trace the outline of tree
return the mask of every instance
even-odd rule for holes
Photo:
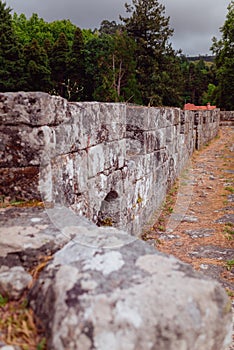
[[[4,2],[0,1],[0,92],[11,91],[16,91],[24,86],[24,81],[22,80],[23,74],[23,62],[21,56],[20,46],[19,44],[13,28],[11,14],[10,15],[11,10]]]
[[[206,103],[205,101],[210,95],[210,90],[208,91],[208,86],[216,84],[215,78],[214,63],[210,60],[206,62],[200,57],[196,57],[196,59],[191,58],[187,59],[184,55],[181,58],[181,66],[183,77],[183,89],[182,98],[184,103],[190,102],[196,105],[202,105]],[[206,101],[211,103],[211,101]],[[213,104],[213,97],[212,101]]]
[[[68,68],[68,96],[69,100],[76,101],[81,101],[83,97],[84,93],[85,70],[84,61],[84,44],[83,37],[81,29],[77,27],[76,32],[75,30],[74,38],[71,50],[69,57]]]
[[[206,92],[203,93],[202,98],[202,104],[205,105],[208,103],[215,104],[215,95],[217,87],[213,84],[208,84],[208,88]]]
[[[16,13],[15,12],[12,18],[12,24],[15,32],[19,41],[22,45],[28,44],[31,40],[31,35],[28,31],[28,21],[24,13],[19,15]]]
[[[58,20],[48,23],[38,16],[38,14],[34,13],[32,15],[28,20],[24,14],[17,15],[18,14],[14,13],[13,18],[13,26],[18,38],[20,43],[24,45],[30,43],[32,39],[36,39],[41,47],[46,39],[50,41],[52,45],[58,40],[59,36],[62,32],[66,35],[69,47],[73,46],[72,45],[73,39],[76,28],[76,26],[69,21],[71,20]]]
[[[51,73],[51,78],[53,83],[53,87],[54,89],[53,93],[57,94],[63,97],[67,97],[67,75],[68,59],[68,55],[69,51],[68,42],[65,34],[61,32],[58,39],[55,43],[52,49],[50,61]]]
[[[113,86],[115,93],[115,101],[129,101],[137,103],[142,103],[137,81],[136,78],[136,60],[134,59],[136,52],[136,46],[134,40],[127,35],[126,31],[121,30],[117,30],[113,36],[114,42],[114,50],[112,54],[112,76]]]
[[[114,102],[131,100],[131,102],[141,102],[135,74],[136,67],[136,63],[134,59],[135,55],[135,43],[125,32],[117,31],[114,35],[104,34],[94,37],[86,43],[85,49],[86,55],[85,54],[87,80],[86,89],[87,99],[92,100],[92,99],[107,102]]]
[[[170,85],[170,79],[163,77],[166,75],[170,76],[168,69],[168,60],[165,59],[166,55],[172,56],[175,55],[168,41],[173,32],[173,31],[169,26],[169,17],[165,17],[165,7],[156,0],[132,0],[132,5],[128,4],[125,5],[127,12],[131,15],[127,18],[119,17],[124,23],[128,34],[135,40],[137,47],[136,51],[137,63],[137,79],[139,83],[143,101],[146,104],[158,105],[163,104],[163,97],[166,93],[166,88],[165,83]]]
[[[48,24],[49,26],[49,30],[53,38],[53,44],[58,40],[61,33],[64,33],[65,37],[66,35],[66,40],[69,47],[70,48],[71,48],[73,41],[75,32],[77,27],[73,24],[72,24],[70,20],[57,20]]]
[[[234,110],[234,98],[233,100],[234,92],[234,1],[232,0],[229,5],[225,23],[220,30],[222,34],[222,38],[219,40],[213,37],[213,44],[211,48],[216,57],[215,61],[216,65],[217,73],[218,85],[216,93],[216,102],[219,107],[223,109],[230,110]]]
[[[86,43],[85,48],[85,56],[86,78],[85,93],[86,91],[86,99],[90,100],[109,101],[115,101],[115,95],[113,87],[112,89],[113,81],[111,76],[112,74],[112,65],[111,61],[112,55],[114,48],[114,41],[112,35],[103,34],[102,36],[94,37]]]
[[[161,84],[157,88],[158,93],[161,97],[162,105],[167,106],[171,106],[182,107],[183,103],[182,95],[183,91],[183,76],[181,67],[180,63],[180,59],[172,50],[171,54],[169,51],[164,57],[164,69],[161,75]]]
[[[84,43],[86,46],[86,42],[87,43],[91,40],[96,38],[100,35],[99,34],[97,30],[93,31],[90,29],[82,29],[82,34]]]
[[[51,41],[47,38],[46,38],[43,44],[43,47],[46,53],[49,60],[50,60],[52,51],[52,46],[53,48]]]
[[[31,43],[32,39],[36,39],[39,45],[41,46],[46,39],[49,40],[54,43],[55,40],[52,33],[50,29],[50,24],[46,22],[35,13],[34,12],[28,20],[24,14],[16,15],[18,14],[14,13],[13,18],[13,24],[15,32],[21,44],[24,45]]]
[[[30,44],[25,45],[24,50],[25,63],[26,81],[26,85],[25,90],[30,91],[42,91],[49,92],[51,88],[50,73],[48,58],[45,51],[43,47],[39,46],[37,40],[34,38]]]
[[[122,26],[122,25],[116,23],[115,21],[103,20],[101,23],[100,27],[98,31],[102,34],[108,34],[113,35],[118,31],[116,30],[121,30]]]

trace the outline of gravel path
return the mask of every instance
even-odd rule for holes
[[[181,176],[172,213],[167,212],[162,214],[152,227],[145,234],[145,239],[154,240],[157,249],[173,255],[186,262],[193,265],[194,268],[201,271],[208,276],[218,280],[226,289],[233,303],[234,303],[234,127],[221,127],[219,136],[208,145],[201,150],[195,152],[191,163],[186,170]],[[164,231],[159,229],[162,227],[162,216],[164,222]],[[229,350],[234,350],[234,345]]]

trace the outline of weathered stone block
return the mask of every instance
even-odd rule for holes
[[[7,125],[8,124],[12,125],[12,120],[14,123],[14,125],[25,124],[32,126],[55,125],[65,121],[67,117],[67,100],[57,96],[52,96],[46,93],[40,92],[23,92],[13,93],[10,92],[6,93],[0,93],[0,116],[1,124]]]
[[[100,106],[100,116],[101,124],[105,126],[108,131],[108,141],[120,140],[124,138],[125,138],[126,126],[126,104],[116,103],[101,103]]]
[[[27,271],[37,264],[41,256],[46,255],[50,255],[68,242],[69,242],[72,237],[68,235],[64,235],[56,228],[60,218],[66,225],[66,214],[63,210],[63,216],[58,218],[58,215],[54,220],[51,214],[49,219],[47,212],[42,207],[22,208],[13,208],[6,208],[0,212],[0,219],[1,223],[0,238],[1,245],[0,254],[0,267],[6,266],[11,267],[23,265]],[[71,225],[72,221],[69,216],[68,219]]]
[[[0,187],[1,195],[7,197],[10,195],[10,199],[14,200],[17,199],[40,200],[41,198],[40,192],[38,187],[39,183],[39,171],[38,167],[32,166],[31,167],[13,168],[0,168]]]
[[[88,177],[91,178],[95,176],[99,173],[104,171],[105,169],[105,160],[104,153],[105,145],[103,144],[98,144],[98,145],[91,147],[88,151]]]
[[[8,299],[11,300],[18,300],[22,296],[24,291],[26,290],[29,285],[30,282],[32,282],[32,276],[24,270],[24,268],[20,266],[16,266],[1,272],[0,273],[0,294],[4,297],[10,298]]]
[[[148,107],[138,106],[127,106],[126,111],[126,131],[145,131],[150,129],[149,109]]]
[[[86,140],[87,147],[93,146],[106,141],[110,141],[117,140],[121,139],[125,137],[125,127],[126,123],[125,110],[125,104],[119,104],[109,103],[105,104],[97,102],[85,102],[77,104],[82,108],[83,116],[83,122],[82,124],[84,137]]]
[[[129,134],[127,131],[128,138],[126,140],[126,157],[128,158],[132,158],[130,157],[139,155],[144,154],[144,150],[142,146],[142,142],[139,140],[131,138],[131,133],[129,139]]]
[[[44,154],[45,149],[47,154],[53,152],[55,145],[55,140],[53,130],[47,126],[42,126],[37,128],[33,128],[28,126],[22,125],[20,129],[16,126],[7,126],[1,125],[0,128],[1,155],[0,162],[0,167],[8,167],[39,166],[43,154]]]
[[[195,273],[191,268],[172,257],[168,257],[157,252],[145,243],[139,240],[131,241],[131,237],[110,228],[102,229],[91,229],[79,227],[68,227],[66,231],[75,234],[74,240],[57,253],[54,258],[37,281],[30,295],[30,304],[41,319],[46,329],[49,349],[116,350],[126,349],[131,350],[151,349],[173,350],[224,350],[230,341],[231,321],[230,305],[226,294],[218,283],[207,279],[201,274]],[[82,245],[78,243],[80,236],[85,239]]]
[[[104,145],[104,154],[105,160],[104,169],[118,169],[123,167],[124,165],[125,160],[126,156],[126,141],[125,139],[117,141],[109,142]]]
[[[82,112],[73,116],[68,120],[52,129],[54,133],[55,137],[56,147],[53,154],[50,156],[56,156],[61,154],[78,152],[79,151],[85,149],[89,146],[87,140],[84,135]],[[45,151],[46,153],[46,148]]]

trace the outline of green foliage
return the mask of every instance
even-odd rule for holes
[[[101,22],[100,28],[95,30],[78,28],[68,20],[59,20],[48,23],[34,13],[29,19],[23,14],[12,16],[5,3],[0,0],[0,91],[39,90],[63,96],[71,101],[96,100],[107,102],[117,102],[125,101],[133,103],[160,106],[175,106],[182,107],[184,102],[191,102],[198,105],[209,102],[227,109],[233,109],[233,39],[233,0],[229,6],[229,11],[226,22],[222,28],[223,37],[220,41],[214,40],[213,49],[216,54],[216,66],[205,57],[196,57],[192,62],[173,50],[169,41],[173,33],[169,23],[169,17],[165,17],[165,7],[156,0],[132,0],[130,4],[125,5],[127,13],[126,18],[120,17],[123,24],[118,24],[114,21],[105,20]]]
[[[53,93],[57,94],[63,97],[67,97],[67,79],[68,59],[69,47],[66,35],[64,33],[60,33],[58,40],[55,43],[52,49],[51,53],[50,62],[51,72],[51,76],[53,84]]]
[[[115,101],[130,101],[136,103],[141,103],[141,99],[136,78],[136,60],[134,59],[136,50],[136,46],[134,41],[129,37],[125,31],[121,31],[117,30],[114,36],[114,51],[112,54],[112,72],[113,86],[115,93]]]
[[[183,96],[184,102],[188,102],[193,103],[196,105],[203,105],[209,102],[213,104],[215,101],[214,95],[216,90],[211,88],[214,86],[215,88],[215,79],[214,66],[212,63],[208,64],[202,59],[195,61],[190,61],[184,57],[183,57],[181,61],[181,66],[184,78],[184,88]]]
[[[59,38],[62,32],[63,33],[64,33],[66,37],[67,42],[69,49],[72,46],[75,33],[75,32],[77,28],[74,24],[72,24],[70,20],[59,20],[49,23],[49,29],[53,36],[53,43],[55,43]]]
[[[33,39],[31,43],[25,45],[24,49],[24,53],[25,71],[26,77],[25,82],[26,80],[25,90],[32,91],[37,91],[41,90],[47,92],[49,92],[51,88],[50,73],[49,63],[47,55],[43,47],[39,46],[39,45],[36,39]]]
[[[86,82],[85,91],[87,100],[113,101],[114,95],[113,97],[114,92],[112,88],[112,82],[110,79],[111,63],[111,53],[113,52],[114,44],[112,36],[108,35],[101,35],[103,36],[94,37],[86,43],[85,48],[85,55],[86,77]]]
[[[34,38],[40,44],[38,45],[42,45],[46,38],[47,39],[51,41],[55,40],[54,39],[49,26],[50,25],[46,22],[35,13],[34,12],[28,20],[24,14],[16,15],[18,14],[14,13],[13,18],[13,26],[16,34],[19,40],[22,45],[26,45],[29,44]]]
[[[43,45],[43,44],[46,39],[50,41],[52,45],[58,40],[59,36],[62,32],[65,33],[68,41],[69,47],[72,46],[74,34],[77,27],[69,21],[71,20],[60,20],[54,21],[50,23],[46,22],[35,13],[34,13],[28,20],[24,14],[17,15],[15,12],[12,19],[14,29],[16,34],[19,39],[20,43],[24,45],[31,43],[32,39],[36,39],[39,45]]]
[[[98,33],[105,34],[114,35],[117,31],[121,31],[122,29],[122,25],[116,23],[115,21],[103,20],[101,23],[100,27],[98,31],[100,32]]]
[[[234,98],[233,100],[234,92],[234,1],[232,0],[229,5],[226,20],[224,24],[221,29],[222,37],[219,41],[215,38],[213,38],[213,44],[211,48],[214,53],[215,53],[216,57],[215,61],[217,69],[217,73],[218,85],[216,95],[216,102],[219,107],[223,109],[230,110],[234,110]]]
[[[87,99],[91,100],[108,101],[106,102],[116,101],[114,102],[131,100],[131,102],[139,102],[139,93],[135,76],[135,70],[136,64],[134,58],[135,48],[135,44],[133,40],[127,36],[125,32],[118,31],[113,35],[103,34],[93,38],[86,43],[85,48],[86,83],[88,83],[86,86],[86,93]]]
[[[44,336],[39,343],[38,342],[37,349],[35,350],[45,350],[46,348],[46,339]]]
[[[202,98],[202,104],[205,105],[208,103],[212,103],[210,104],[213,105],[215,104],[215,97],[216,89],[217,89],[215,85],[210,83],[209,82],[207,91],[203,93]]]
[[[234,266],[234,259],[226,261],[226,266],[227,270],[231,271]]]
[[[7,5],[0,0],[0,92],[11,91],[16,91],[20,89],[23,84],[22,80],[23,64],[20,54],[20,46],[13,28],[11,14],[10,15],[11,9],[5,6]]]
[[[168,41],[173,32],[169,25],[169,18],[164,16],[165,7],[156,0],[132,0],[132,4],[126,4],[125,6],[129,16],[125,18],[121,17],[129,36],[133,38],[136,43],[136,69],[137,73],[136,77],[138,82],[144,104],[159,105],[179,102],[177,99],[180,92],[180,84],[181,78],[179,62],[176,57],[176,55]],[[169,94],[172,98],[168,98]]]
[[[230,192],[230,193],[234,193],[234,187],[230,186],[226,186],[225,189],[226,190]]]
[[[72,47],[69,55],[67,72],[68,76],[68,87],[67,91],[68,95],[68,99],[74,101],[78,101],[82,100],[84,93],[85,76],[84,55],[84,43],[83,39],[82,32],[78,27],[75,32]]]
[[[0,293],[0,307],[4,307],[8,302],[8,298],[7,297],[3,297]]]
[[[84,44],[88,43],[91,40],[98,37],[99,35],[98,31],[93,32],[91,29],[82,29],[82,33]]]

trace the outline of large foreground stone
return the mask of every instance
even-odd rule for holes
[[[52,255],[56,251],[57,251],[71,240],[71,236],[63,234],[54,224],[52,219],[43,208],[39,207],[25,208],[11,208],[0,208],[0,221],[1,225],[0,230],[0,273],[2,268],[8,267],[23,266],[26,270],[30,270],[33,266],[38,265],[39,260],[44,256]]]
[[[11,300],[18,300],[31,282],[32,278],[30,274],[26,272],[22,266],[15,266],[10,269],[6,268],[5,268],[3,272],[0,272],[0,294],[5,297],[9,298]]]
[[[54,258],[43,272],[30,293],[30,301],[31,305],[44,324],[47,334],[48,346],[50,350],[146,350],[223,350],[227,348],[231,340],[231,318],[230,303],[224,290],[216,281],[210,280],[201,274],[194,272],[191,267],[170,256],[163,255],[145,243],[112,228],[103,228],[74,226],[63,228],[63,233],[73,235],[74,239],[55,254]]]

